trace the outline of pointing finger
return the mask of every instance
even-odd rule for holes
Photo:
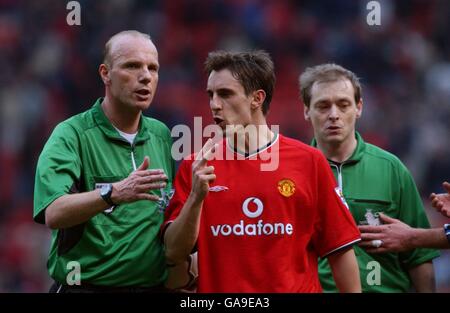
[[[200,166],[204,166],[207,162],[208,161],[212,160],[217,147],[218,147],[218,144],[214,144],[211,148],[204,153],[203,157],[199,160],[199,164]]]
[[[211,149],[213,143],[211,138],[209,139],[208,139],[202,148],[195,157],[195,160],[201,160],[206,152]]]

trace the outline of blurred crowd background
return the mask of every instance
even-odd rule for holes
[[[366,140],[396,154],[407,166],[414,176],[433,226],[440,226],[447,221],[430,207],[428,196],[431,192],[443,192],[441,182],[450,178],[450,0],[415,0],[381,1],[381,26],[369,26],[366,21],[368,1],[340,0],[245,1],[231,0],[115,0],[81,1],[81,26],[69,26],[66,21],[68,0],[0,0],[0,276],[0,292],[46,292],[51,283],[45,267],[51,233],[47,228],[32,221],[32,211],[35,168],[38,156],[55,125],[70,116],[88,109],[104,91],[97,70],[102,59],[103,45],[112,34],[127,29],[135,29],[150,34],[158,48],[161,68],[157,94],[148,114],[164,121],[170,128],[178,124],[192,125],[194,116],[203,116],[203,125],[213,122],[210,116],[203,63],[208,52],[217,49],[239,50],[260,48],[269,51],[276,65],[277,81],[268,121],[279,126],[282,133],[309,143],[313,134],[303,118],[303,107],[299,99],[298,76],[305,67],[325,62],[335,62],[352,70],[360,76],[363,84],[364,111],[357,127]],[[450,254],[442,250],[442,256],[434,262],[439,292],[450,292]]]

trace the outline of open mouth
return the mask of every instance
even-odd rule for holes
[[[147,97],[150,95],[150,90],[146,89],[140,89],[135,92],[135,93],[142,97],[146,98]]]
[[[214,117],[214,120],[217,125],[222,125],[220,124],[224,122],[224,120],[218,117]]]

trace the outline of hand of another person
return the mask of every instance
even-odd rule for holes
[[[447,217],[450,217],[450,183],[444,181],[443,186],[447,193],[442,193],[438,194],[432,193],[430,196],[431,203],[434,208],[442,214]]]
[[[362,240],[359,244],[359,246],[365,248],[368,253],[375,253],[398,252],[406,251],[412,249],[411,242],[410,244],[411,235],[410,235],[412,228],[408,225],[397,219],[392,218],[380,213],[379,215],[380,219],[383,223],[383,225],[375,226],[369,226],[363,225],[358,227],[361,233]]]

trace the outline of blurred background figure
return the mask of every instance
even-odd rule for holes
[[[218,49],[237,50],[258,48],[267,50],[274,59],[277,81],[272,102],[277,109],[269,114],[269,124],[280,124],[280,132],[309,144],[313,132],[302,119],[303,109],[299,103],[298,76],[308,65],[333,62],[352,70],[361,77],[365,96],[365,113],[359,121],[359,130],[365,140],[397,155],[411,171],[419,189],[433,227],[441,227],[447,220],[430,207],[429,194],[441,189],[441,183],[450,177],[450,147],[448,140],[450,133],[450,47],[447,34],[450,29],[450,2],[446,0],[379,1],[381,8],[381,26],[369,26],[366,21],[368,1],[308,0],[304,1],[222,0],[185,0],[169,1],[117,0],[79,1],[81,8],[81,26],[69,26],[66,21],[68,1],[54,0],[30,1],[2,0],[0,6],[0,138],[0,237],[0,292],[46,292],[51,283],[46,270],[46,260],[50,231],[32,221],[32,207],[34,175],[38,155],[55,125],[70,116],[88,109],[103,87],[97,73],[97,66],[101,61],[102,44],[113,34],[125,29],[134,29],[149,33],[158,47],[161,67],[158,91],[148,114],[165,122],[170,128],[178,124],[193,126],[193,116],[203,116],[203,125],[213,122],[210,116],[202,63],[209,51]],[[437,291],[450,292],[450,253],[443,250],[440,258],[435,260]]]

